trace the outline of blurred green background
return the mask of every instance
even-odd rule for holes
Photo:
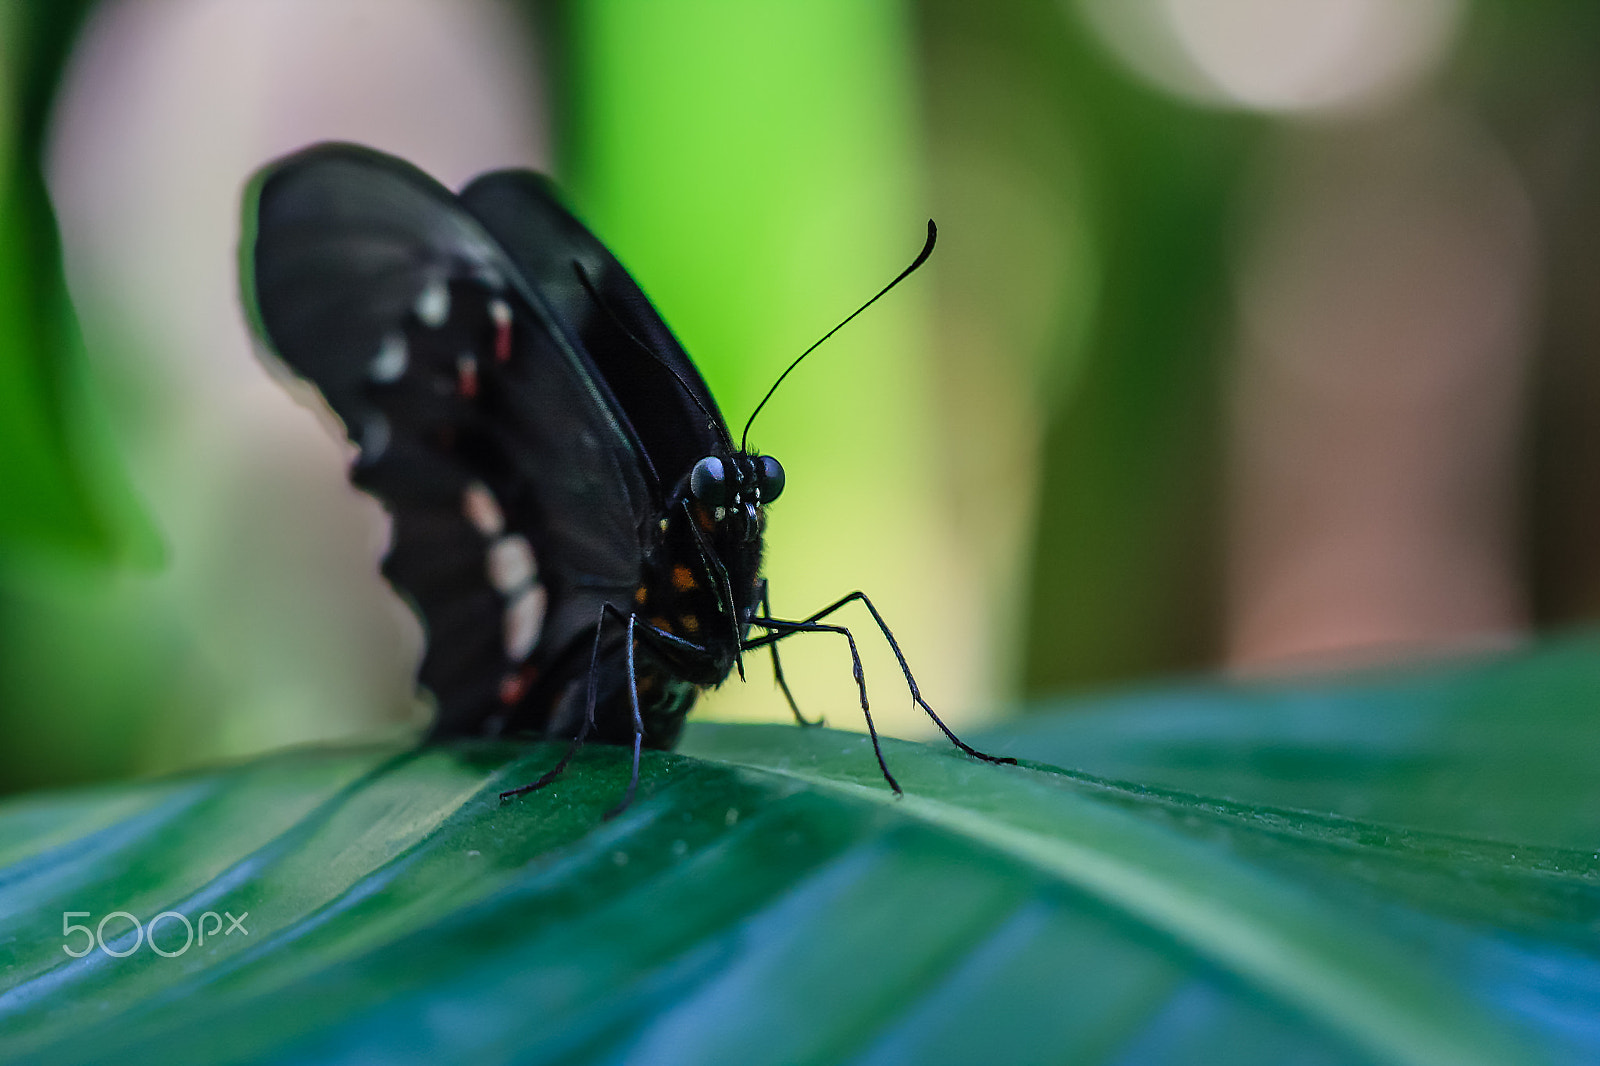
[[[790,486],[772,518],[768,567],[778,613],[796,616],[862,587],[889,617],[928,693],[959,729],[1020,709],[1031,696],[1179,672],[1301,673],[1499,646],[1600,612],[1599,256],[1600,9],[1458,0],[1000,0],[519,3],[485,0],[17,0],[0,6],[0,751],[0,790],[157,771],[303,742],[413,728],[425,714],[410,690],[421,633],[375,574],[385,532],[381,509],[343,483],[347,452],[309,401],[270,379],[251,351],[233,275],[240,191],[255,167],[316,139],[356,139],[405,156],[454,186],[495,165],[546,168],[635,274],[704,371],[731,422],[740,422],[783,366],[910,261],[931,215],[942,237],[931,267],[819,350],[764,413],[752,443],[784,460]],[[853,728],[849,666],[831,640],[784,646],[805,707]],[[704,701],[705,717],[782,721],[786,714],[761,671]],[[888,733],[930,733],[899,691],[888,651],[867,639],[867,667]]]

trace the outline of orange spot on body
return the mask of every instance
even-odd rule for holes
[[[694,517],[697,523],[704,532],[709,533],[714,531],[715,527],[715,523],[711,514],[702,506],[696,504],[693,508]]]
[[[653,617],[648,620],[650,625],[657,629],[671,634],[675,633],[672,622],[664,617]]]
[[[648,601],[648,591],[646,586],[641,585],[634,594],[634,598],[637,605],[642,606]]]
[[[686,633],[695,634],[699,632],[700,626],[698,619],[695,615],[689,614],[684,614],[679,616],[679,623]]]
[[[674,587],[681,592],[687,592],[697,587],[697,583],[693,574],[688,566],[680,564],[674,567],[672,578]]]

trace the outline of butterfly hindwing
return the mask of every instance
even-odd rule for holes
[[[626,597],[638,581],[641,530],[653,499],[634,439],[615,414],[613,397],[563,329],[540,290],[449,191],[405,162],[355,145],[321,145],[274,165],[259,178],[247,225],[245,285],[261,331],[288,366],[318,387],[360,451],[351,479],[384,502],[394,517],[394,534],[383,572],[417,610],[428,636],[420,678],[439,702],[438,732],[477,732],[491,716],[511,716],[540,660],[555,657],[596,621],[602,602]]]

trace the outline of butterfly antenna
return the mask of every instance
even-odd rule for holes
[[[746,423],[741,435],[739,452],[747,452],[747,436],[757,416],[787,377],[809,354],[896,286],[923,265],[933,252],[937,234],[935,222],[929,219],[925,245],[910,265],[868,301],[830,330],[798,356],[779,376],[753,411]]]
[[[586,291],[614,325],[638,347],[672,375],[684,393],[703,413],[712,427],[716,429],[731,451],[732,442],[720,418],[708,409],[690,385],[674,367],[663,359],[652,347],[633,332],[602,296],[580,261],[574,258],[571,265]]]

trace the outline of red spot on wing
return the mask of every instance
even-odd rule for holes
[[[537,674],[537,670],[529,666],[516,673],[506,675],[500,683],[499,692],[500,701],[507,706],[512,706],[518,703],[526,696]]]
[[[510,359],[512,347],[512,316],[509,305],[502,301],[497,300],[490,304],[490,316],[495,328],[493,347],[494,358],[498,362],[505,362]]]
[[[458,359],[457,365],[458,377],[457,383],[459,395],[470,400],[478,395],[479,387],[477,361],[469,355],[464,355]]]

